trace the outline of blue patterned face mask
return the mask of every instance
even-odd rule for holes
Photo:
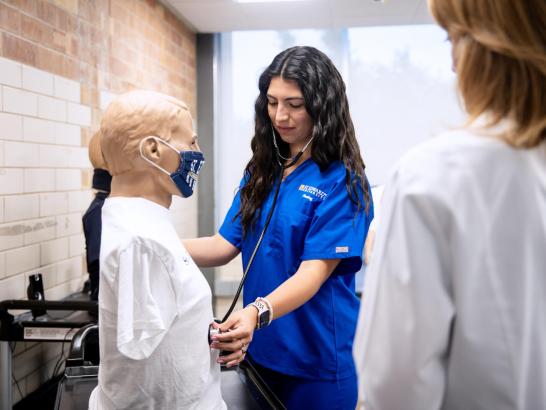
[[[193,193],[197,180],[198,175],[201,168],[205,161],[203,153],[198,151],[180,151],[167,142],[155,136],[149,136],[140,141],[140,154],[142,158],[163,172],[170,176],[171,179],[185,198],[190,197]],[[170,173],[143,155],[142,150],[142,144],[147,138],[152,138],[155,140],[164,144],[178,153],[180,158],[180,162],[177,170],[172,173]]]

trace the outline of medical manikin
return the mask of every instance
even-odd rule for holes
[[[82,221],[86,245],[86,260],[89,279],[86,283],[86,290],[88,290],[91,300],[98,300],[99,282],[99,258],[101,230],[102,225],[101,212],[104,202],[110,192],[111,176],[108,171],[100,147],[100,132],[94,134],[89,143],[89,158],[94,170],[92,181],[92,188],[96,195],[82,218]]]
[[[103,205],[100,265],[99,319],[100,351],[99,386],[91,393],[90,409],[225,409],[220,391],[220,369],[207,341],[208,326],[213,319],[210,287],[182,245],[172,224],[169,209],[173,195],[187,197],[192,194],[203,159],[193,132],[191,115],[183,102],[165,95],[146,91],[134,91],[122,95],[112,102],[104,113],[101,125],[101,143],[102,151],[112,177],[111,193]]]

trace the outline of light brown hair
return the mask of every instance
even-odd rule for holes
[[[100,130],[101,136],[100,144],[106,164],[111,175],[115,176],[132,169],[135,161],[139,156],[139,146],[141,139],[147,136],[155,136],[164,140],[169,141],[180,120],[181,111],[188,111],[187,107],[182,101],[164,94],[150,91],[136,90],[120,95],[108,106],[102,118]]]
[[[513,147],[529,148],[536,146],[546,139],[546,0],[429,0],[430,11],[440,26],[446,30],[454,48],[453,52],[458,80],[458,86],[471,122],[484,113],[488,115],[489,125],[495,125],[506,118],[514,127],[500,136]]]

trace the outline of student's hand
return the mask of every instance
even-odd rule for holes
[[[235,366],[244,359],[249,344],[250,344],[257,321],[257,310],[253,306],[249,306],[234,313],[222,324],[215,324],[214,327],[219,328],[222,333],[212,336],[212,342],[211,347],[217,349],[233,353],[226,356],[219,357],[218,362],[225,363],[227,367]]]

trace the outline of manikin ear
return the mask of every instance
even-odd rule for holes
[[[143,156],[153,162],[159,164],[161,160],[162,149],[162,145],[154,138],[146,138],[142,143],[141,151]]]

